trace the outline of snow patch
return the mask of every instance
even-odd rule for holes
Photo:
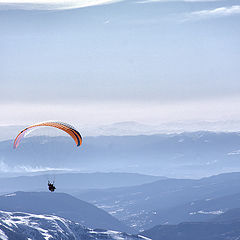
[[[240,150],[236,150],[229,153],[226,154],[228,155],[239,155],[240,154]]]
[[[211,198],[207,198],[207,199],[204,200],[206,201],[211,201],[212,199]]]
[[[3,240],[8,240],[8,238],[2,230],[0,228],[0,239]]]
[[[189,213],[189,215],[203,214],[208,215],[219,215],[223,213],[225,213],[221,210],[211,211],[207,211],[199,210],[201,211],[193,212]]]
[[[3,196],[7,197],[12,197],[17,195],[14,193],[5,195]]]

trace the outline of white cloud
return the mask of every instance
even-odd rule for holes
[[[0,0],[0,9],[14,9],[35,10],[63,10],[70,9],[87,7],[100,5],[109,4],[110,4],[121,1],[123,0]],[[176,1],[183,2],[208,2],[221,1],[219,0],[139,0],[141,1],[136,1],[136,3],[141,3],[162,2],[178,2]]]
[[[233,5],[235,6],[228,7],[224,7],[208,10],[204,10],[192,12],[193,13],[188,14],[185,20],[189,20],[209,18],[216,17],[229,16],[233,15],[240,14],[240,5]]]
[[[70,9],[87,7],[101,5],[114,3],[119,1],[121,0],[0,0],[0,8],[7,9],[14,9],[35,10],[63,10]]]

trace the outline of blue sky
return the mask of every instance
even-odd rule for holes
[[[52,1],[50,5],[43,1],[0,0],[0,19],[1,23],[0,34],[1,69],[0,74],[1,87],[0,94],[0,103],[3,114],[0,124],[22,124],[26,122],[56,119],[77,122],[80,118],[84,123],[93,122],[139,121],[145,123],[195,120],[240,120],[239,108],[240,72],[240,32],[239,28],[240,12],[240,1],[139,1],[129,0],[117,2],[107,1]]]

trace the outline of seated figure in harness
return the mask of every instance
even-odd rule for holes
[[[49,180],[48,182],[48,187],[51,192],[55,192],[53,191],[57,188],[54,186],[54,181],[52,184]]]

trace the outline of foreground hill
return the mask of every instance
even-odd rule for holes
[[[62,193],[32,192],[16,192],[16,193],[4,195],[0,196],[0,209],[4,211],[17,211],[29,213],[42,214],[51,214],[69,219],[73,221],[79,222],[85,226],[93,228],[99,228],[123,231],[128,231],[128,228],[118,220],[113,217],[106,212],[86,202],[80,200],[67,194]]]
[[[218,199],[211,205],[211,201],[208,201],[209,207],[204,207],[202,202],[207,202],[206,200],[220,198],[229,195],[238,194],[240,187],[240,173],[228,173],[197,180],[185,179],[172,179],[160,180],[153,183],[146,184],[139,186],[119,188],[103,190],[96,190],[88,191],[76,194],[77,197],[86,201],[93,203],[97,206],[102,208],[110,213],[117,218],[123,221],[128,225],[137,230],[147,229],[161,223],[167,222],[171,224],[179,223],[185,220],[188,220],[189,214],[203,210],[209,211],[226,210],[231,208],[231,197],[229,197],[229,206],[225,200]],[[201,214],[193,214],[189,217],[195,218],[195,220],[200,221],[196,216],[201,216]],[[234,206],[238,208],[238,197],[236,197]],[[214,204],[217,206],[216,202],[220,202],[218,208],[213,208]],[[192,205],[196,202],[196,208]],[[199,203],[199,208],[198,205],[198,200],[202,200]]]
[[[19,240],[24,240],[28,239],[37,240],[51,239],[60,240],[73,240],[77,239],[90,240],[101,239],[118,240],[120,239],[125,240],[140,240],[147,239],[143,237],[131,235],[124,233],[108,230],[94,230],[86,228],[79,224],[56,216],[50,215],[41,215],[31,214],[19,212],[8,212],[0,211],[0,239]]]

